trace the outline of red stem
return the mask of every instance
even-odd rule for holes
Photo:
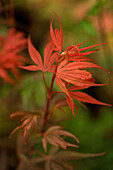
[[[52,95],[52,90],[54,82],[56,75],[56,73],[58,65],[58,60],[56,64],[55,72],[52,77],[51,85],[47,95],[47,101],[45,113],[42,124],[41,128],[39,129],[39,133],[42,133],[46,123],[48,119],[49,112],[49,108],[50,102]]]
[[[49,112],[49,107],[50,101],[52,94],[51,94],[54,81],[55,77],[55,72],[52,77],[52,80],[50,90],[48,92],[47,97],[47,101],[45,113],[44,117],[41,128],[40,127],[39,133],[43,133],[42,132],[47,121],[48,116]]]

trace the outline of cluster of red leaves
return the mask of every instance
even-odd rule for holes
[[[22,68],[32,71],[34,71],[41,70],[44,74],[46,71],[53,72],[54,75],[55,73],[55,81],[57,85],[61,88],[62,92],[66,94],[66,97],[67,103],[72,111],[72,112],[75,117],[74,111],[74,107],[73,98],[81,102],[85,102],[94,104],[105,105],[110,106],[110,105],[99,101],[95,99],[87,94],[82,92],[78,92],[77,90],[84,89],[88,88],[92,86],[102,86],[106,84],[96,84],[95,81],[90,72],[86,71],[85,68],[99,68],[104,70],[107,72],[104,68],[92,62],[92,60],[86,57],[88,55],[97,51],[101,49],[102,48],[99,48],[95,50],[89,51],[84,51],[90,49],[97,46],[101,45],[103,44],[97,44],[90,46],[82,48],[79,47],[84,43],[82,43],[77,45],[73,45],[66,48],[64,52],[62,52],[63,40],[63,33],[61,24],[60,20],[56,14],[60,25],[60,31],[56,28],[54,32],[52,25],[53,20],[51,21],[50,26],[50,33],[52,41],[47,44],[44,50],[44,63],[43,65],[41,57],[39,53],[32,44],[30,39],[29,37],[28,43],[28,47],[29,53],[32,59],[36,65],[26,66],[22,66]]]
[[[84,51],[100,45],[102,44],[98,44],[87,47],[81,48],[80,47],[83,43],[76,45],[72,45],[68,47],[63,51],[65,52],[62,51],[63,41],[63,33],[61,24],[60,20],[57,15],[56,15],[60,24],[60,31],[57,29],[53,30],[52,24],[53,20],[51,21],[50,26],[50,31],[51,39],[52,39],[46,46],[44,50],[44,53],[43,62],[41,56],[32,43],[30,37],[28,39],[28,47],[29,53],[32,59],[36,65],[25,66],[21,65],[20,67],[27,70],[33,71],[42,70],[45,85],[47,88],[48,92],[48,96],[45,114],[42,120],[42,127],[40,127],[39,131],[39,135],[43,135],[42,143],[45,150],[46,152],[47,148],[47,142],[48,142],[53,145],[58,146],[58,145],[65,149],[69,146],[78,147],[77,145],[66,142],[63,137],[66,136],[71,137],[76,140],[77,143],[79,143],[78,139],[75,136],[68,132],[63,130],[60,126],[53,126],[49,128],[46,132],[42,133],[43,131],[43,127],[44,127],[49,115],[53,112],[56,107],[62,111],[63,111],[62,107],[68,105],[72,111],[73,115],[75,116],[74,110],[74,106],[75,106],[77,110],[77,105],[74,104],[73,99],[75,99],[81,103],[82,102],[90,103],[94,104],[105,105],[110,106],[110,105],[99,101],[96,99],[83,92],[77,91],[79,90],[88,88],[92,86],[102,86],[106,84],[96,84],[94,79],[91,74],[91,73],[85,70],[87,68],[99,68],[104,70],[107,72],[104,68],[96,64],[90,59],[86,56],[97,51],[101,49],[102,48],[99,48],[95,50],[89,51]],[[35,130],[37,122],[37,118],[36,114],[27,112],[20,111],[22,112],[17,112],[12,114],[10,118],[17,116],[25,116],[20,120],[23,121],[22,125],[17,127],[12,133],[11,135],[17,130],[21,128],[23,129],[23,140],[25,144],[25,137],[26,133],[31,127],[33,125]],[[52,109],[49,112],[49,102],[53,93],[54,94],[57,93],[63,93],[67,96],[61,100],[57,101],[56,102]],[[44,73],[48,71],[53,73],[50,89],[47,86],[46,81],[44,77]],[[59,86],[62,91],[58,92],[52,92],[52,90],[54,79],[56,83]],[[19,51],[17,47],[16,50],[15,54]],[[5,45],[6,50],[7,46]],[[18,47],[18,45],[15,46]]]
[[[23,56],[19,54],[22,50],[26,47],[27,39],[25,38],[23,33],[19,31],[14,30],[16,29],[11,28],[7,33],[6,37],[4,38],[1,34],[0,37],[0,77],[12,84],[16,83],[15,82],[11,77],[9,73],[10,71],[17,80],[20,79],[20,76],[18,72],[17,66],[24,65],[22,64],[28,60]]]

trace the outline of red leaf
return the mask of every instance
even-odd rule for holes
[[[74,57],[69,57],[69,61],[73,61],[77,62],[84,61],[94,61],[88,58],[89,57],[80,56],[76,56]]]
[[[45,68],[48,67],[50,58],[51,58],[51,56],[53,49],[53,42],[49,42],[46,46],[44,50],[44,66]]]
[[[72,112],[74,117],[75,117],[74,108],[74,103],[72,98],[67,96],[66,98],[67,104],[68,104],[70,109],[71,109]]]
[[[39,67],[41,70],[43,68],[42,61],[41,57],[39,53],[32,44],[29,36],[28,41],[28,47],[29,53],[32,59]]]
[[[57,48],[57,46],[58,46],[56,38],[54,34],[53,28],[52,25],[53,19],[50,24],[50,31],[51,37],[53,41],[53,42]]]
[[[55,35],[54,33],[52,25],[52,21],[54,20],[51,21],[50,26],[50,31],[51,37],[55,46],[56,46],[56,50],[60,52],[62,51],[63,41],[63,33],[61,23],[59,18],[57,14],[55,12],[55,16],[56,15],[60,25],[60,34],[58,29],[55,29]]]
[[[56,75],[55,81],[56,83],[66,95],[70,97],[70,95],[66,87],[65,86],[64,82],[57,76]]]
[[[52,55],[53,49],[53,42],[51,42],[47,44],[44,50],[44,67],[43,71],[45,72],[46,71],[50,71],[51,73],[51,68],[53,63],[57,60],[58,56],[58,52],[54,52]]]
[[[49,61],[48,62],[48,72],[50,67],[51,69],[52,64],[57,60],[58,56],[58,52],[54,52],[51,56]]]
[[[13,29],[9,29],[7,33],[7,36],[4,38],[0,35],[1,38],[0,39],[1,48],[0,53],[0,61],[1,71],[0,76],[7,81],[12,84],[16,84],[15,83],[8,72],[8,71],[12,73],[13,77],[14,77],[18,80],[20,80],[20,76],[18,71],[17,68],[19,66],[24,64],[24,62],[28,62],[28,60],[22,56],[17,54],[17,53],[22,51],[25,47],[27,42],[27,39],[25,38],[23,33],[18,31],[16,33],[16,30],[12,28]]]
[[[105,70],[107,73],[108,71],[107,70],[100,66],[96,64],[88,62],[78,62],[80,61],[76,62],[70,63],[68,65],[62,68],[62,70],[73,70],[87,68],[99,68]]]
[[[27,41],[27,39],[25,38],[23,33],[18,31],[17,33],[16,30],[14,28],[10,28],[12,29],[9,29],[7,35],[5,39],[4,38],[3,47],[4,51],[10,52],[14,51],[12,52],[17,53],[24,49],[26,45]]]
[[[85,89],[90,87],[86,85],[87,86],[83,85],[85,86],[74,86],[74,85],[70,87],[67,89],[70,91]]]
[[[110,106],[112,105],[101,102],[87,94],[82,92],[69,92],[70,94],[73,98],[78,100],[84,102],[95,104],[102,105]]]
[[[31,71],[35,71],[40,70],[40,67],[39,66],[31,65],[29,66],[18,66],[21,68]]]
[[[108,43],[99,43],[101,44],[97,44],[86,47],[79,49],[81,51],[89,49],[97,46],[106,44]]]
[[[100,48],[92,51],[79,53],[76,53],[76,51],[74,52],[70,52],[70,54],[68,55],[73,56],[82,56],[89,55],[100,50],[101,49],[103,48]]]
[[[76,79],[81,79],[85,80],[86,79],[90,79],[92,76],[90,73],[84,70],[69,70],[67,71],[63,71],[58,73],[59,76],[60,74],[60,77],[64,80],[73,84],[76,83]]]

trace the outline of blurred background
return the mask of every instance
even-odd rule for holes
[[[9,28],[14,27],[18,30],[24,32],[26,37],[30,35],[34,45],[43,56],[43,50],[50,37],[49,36],[49,28],[51,19],[54,17],[54,25],[58,25],[58,22],[54,15],[53,11],[57,13],[61,21],[63,29],[64,42],[63,49],[70,45],[77,44],[86,41],[82,46],[83,47],[100,43],[108,43],[103,49],[89,56],[92,59],[99,65],[111,72],[108,74],[102,70],[96,69],[90,69],[91,72],[97,83],[104,83],[108,85],[101,87],[92,87],[84,91],[99,100],[113,105],[113,0],[56,0],[58,1],[50,0],[13,0],[14,15],[9,23],[8,18],[4,13],[5,9],[9,9],[9,4],[10,0],[0,0],[0,34],[4,36]],[[16,135],[9,140],[9,136],[13,129],[18,125],[18,121],[9,119],[10,114],[18,110],[26,110],[31,111],[32,109],[36,109],[40,106],[43,107],[46,101],[45,89],[40,72],[34,72],[24,71],[20,69],[19,71],[21,75],[21,81],[14,86],[0,79],[0,166],[0,170],[15,170],[18,164],[18,159],[16,155]],[[81,160],[73,161],[76,170],[113,170],[113,112],[112,107],[102,106],[87,104],[87,109],[79,105],[79,110],[75,119],[68,120],[63,123],[64,127],[77,136],[80,142],[78,151],[86,153],[93,153],[106,152],[105,156]],[[22,52],[28,59],[29,57],[27,49]],[[50,80],[49,76],[47,74],[47,80],[49,85]],[[67,110],[68,114],[72,114],[68,108]],[[61,113],[58,113],[59,118]]]

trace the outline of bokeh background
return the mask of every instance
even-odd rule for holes
[[[65,49],[68,45],[77,44],[86,41],[82,46],[83,47],[99,43],[108,43],[103,49],[89,56],[97,63],[102,66],[112,73],[108,74],[102,70],[96,69],[89,69],[98,83],[105,83],[108,85],[101,87],[93,87],[84,91],[99,100],[113,105],[113,0],[56,0],[58,1],[50,0],[14,0],[15,28],[24,32],[26,36],[31,35],[32,42],[41,54],[43,55],[43,50],[49,39],[49,27],[51,19],[54,17],[54,24],[58,26],[58,22],[54,15],[53,11],[57,13],[60,18],[63,28],[64,44],[63,48]],[[36,109],[40,106],[43,107],[46,100],[45,90],[41,75],[39,72],[31,72],[20,70],[23,79],[14,86],[0,79],[0,166],[0,170],[12,170],[16,168],[18,163],[18,160],[16,156],[16,135],[9,140],[9,136],[13,129],[18,125],[18,121],[10,120],[9,118],[10,114],[18,110],[29,110]],[[78,151],[86,153],[92,153],[107,152],[104,156],[95,158],[73,161],[76,170],[113,170],[113,112],[112,107],[102,106],[87,104],[87,109],[79,105],[78,113],[76,113],[76,119],[66,120],[63,124],[65,128],[77,136],[80,142]],[[0,3],[0,34],[5,35],[8,29],[12,26],[3,22],[6,17],[4,14],[2,3]],[[8,9],[9,8],[8,4],[9,0],[2,0]],[[29,58],[29,55],[27,49],[22,53]],[[47,77],[48,85],[50,81],[49,74]],[[67,113],[71,115],[71,111],[67,108]],[[58,116],[60,117],[62,113],[59,111]]]

